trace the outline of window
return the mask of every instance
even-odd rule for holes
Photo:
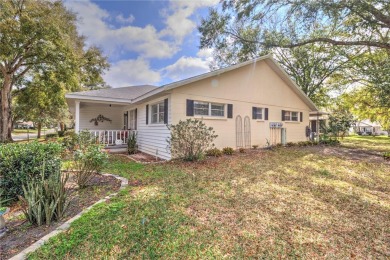
[[[287,121],[298,121],[298,112],[290,111],[284,111],[284,120]]]
[[[129,129],[132,130],[136,130],[137,128],[137,118],[136,118],[137,116],[135,108],[134,110],[130,110],[129,119]]]
[[[163,124],[164,122],[164,113],[165,109],[164,102],[159,102],[161,103],[153,104],[151,107],[151,123],[154,124]]]
[[[194,115],[207,116],[213,116],[220,117],[224,117],[225,106],[224,104],[205,102],[195,101],[194,104]]]
[[[263,108],[261,108],[257,107],[255,110],[255,119],[263,119]]]

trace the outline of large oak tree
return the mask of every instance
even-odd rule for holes
[[[15,86],[29,87],[28,81],[35,76],[51,72],[61,76],[57,80],[63,79],[63,86],[69,90],[76,90],[86,86],[102,83],[100,75],[104,69],[108,67],[106,60],[96,48],[85,48],[84,39],[77,33],[76,22],[76,16],[65,8],[61,1],[27,0],[6,0],[0,2],[0,131],[0,142],[6,142],[12,140],[11,134],[12,126],[12,91]]]

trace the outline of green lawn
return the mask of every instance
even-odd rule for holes
[[[390,257],[390,165],[379,162],[349,160],[324,153],[321,147],[296,148],[292,147],[209,159],[199,163],[172,162],[159,165],[140,165],[119,156],[111,156],[110,163],[105,171],[122,175],[130,180],[131,186],[109,202],[101,204],[72,224],[70,230],[54,238],[29,258],[32,259],[161,259],[260,258],[328,258],[332,259],[359,258],[385,259]],[[358,141],[347,138],[348,145]]]
[[[342,142],[343,146],[350,148],[355,148],[367,150],[384,152],[385,151],[390,151],[390,137],[386,136],[361,136],[358,135],[354,136],[350,136],[343,139]]]

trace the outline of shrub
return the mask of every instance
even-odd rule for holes
[[[202,159],[206,150],[211,148],[214,146],[213,142],[217,136],[214,131],[212,127],[207,127],[201,120],[195,119],[188,119],[185,121],[180,120],[178,124],[168,126],[171,133],[170,137],[167,141],[168,143],[168,147],[171,151],[173,158],[179,158],[190,161],[194,161]]]
[[[128,154],[135,154],[137,151],[137,137],[136,132],[133,131],[128,138],[127,145]]]
[[[218,157],[222,156],[222,151],[217,148],[213,148],[208,150],[207,149],[206,154],[207,156],[211,156]]]
[[[291,147],[297,145],[293,142],[287,142],[286,145],[287,147]]]
[[[12,144],[0,145],[0,175],[2,179],[1,184],[1,188],[5,190],[3,196],[5,199],[16,200],[18,195],[23,195],[23,183],[27,183],[29,181],[37,178],[41,178],[42,165],[44,164],[45,177],[48,177],[51,173],[59,171],[61,168],[61,161],[62,145],[55,143],[44,143],[32,142],[30,143],[20,144],[14,143]]]
[[[254,149],[256,149],[260,146],[256,145],[253,145],[252,148]]]
[[[296,144],[300,147],[304,147],[309,145],[311,144],[305,141],[301,141]]]
[[[383,154],[383,158],[386,160],[390,160],[390,152],[384,152]]]
[[[88,146],[96,144],[96,137],[91,133],[87,130],[84,130],[77,134],[76,133],[77,137],[76,139],[77,147],[75,148],[80,149],[86,149]]]
[[[54,139],[58,137],[58,134],[56,133],[50,133],[45,135],[45,140],[50,140]]]
[[[241,153],[245,153],[247,151],[243,148],[239,148],[239,152]]]
[[[278,143],[274,146],[278,148],[283,147],[283,144],[282,143]]]
[[[62,175],[60,170],[50,173],[48,178],[45,178],[45,173],[43,169],[40,178],[29,180],[24,186],[23,184],[24,195],[19,197],[22,203],[22,209],[26,218],[31,224],[35,224],[39,226],[45,224],[50,225],[53,220],[60,220],[63,216],[69,204],[68,195],[65,187],[69,176],[68,174]]]
[[[65,133],[65,131],[63,131],[59,130],[58,132],[57,130],[58,137],[64,137]]]
[[[87,130],[83,130],[78,134],[72,131],[68,131],[64,133],[64,137],[60,138],[59,137],[59,141],[65,149],[71,152],[76,150],[79,149],[86,149],[88,146],[96,143],[96,137],[88,131]]]
[[[90,180],[92,179],[93,175],[101,170],[104,166],[107,161],[108,157],[107,153],[101,151],[101,147],[98,145],[90,145],[83,149],[79,149],[74,152],[74,156],[73,158],[74,162],[73,166],[74,166],[76,181],[80,188],[85,188]]]
[[[322,140],[318,143],[324,145],[328,145],[332,146],[339,145],[340,143],[340,141],[336,139],[329,139],[325,140]]]
[[[230,147],[224,147],[222,152],[224,153],[222,154],[229,155],[233,155],[234,151],[234,149]]]

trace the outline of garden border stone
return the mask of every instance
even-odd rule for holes
[[[33,244],[26,248],[16,255],[10,258],[9,260],[19,260],[26,259],[28,255],[29,254],[35,251],[47,242],[51,238],[69,229],[72,222],[73,222],[79,218],[84,214],[90,210],[96,205],[109,200],[118,194],[118,192],[111,194],[100,200],[96,202],[79,213],[64,223],[48,234],[41,238]],[[122,190],[128,186],[128,180],[125,178],[121,177],[117,175],[105,173],[104,176],[111,176],[121,181],[121,185],[119,191]]]

